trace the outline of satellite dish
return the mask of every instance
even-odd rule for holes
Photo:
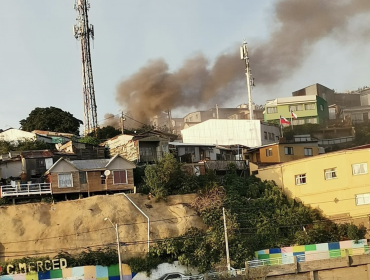
[[[111,172],[109,171],[111,170],[105,170],[104,174],[105,176],[109,176]]]

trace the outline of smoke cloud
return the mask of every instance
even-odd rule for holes
[[[142,122],[146,122],[151,117],[165,111],[183,107],[187,108],[210,104],[220,104],[229,98],[228,94],[237,92],[240,87],[246,88],[244,65],[239,56],[239,46],[234,46],[231,52],[220,55],[211,63],[204,55],[199,53],[188,59],[175,72],[170,72],[168,64],[162,59],[152,60],[127,79],[118,84],[116,99],[119,104],[131,112],[132,117]],[[276,27],[266,41],[256,45],[251,44],[249,51],[252,74],[258,85],[272,85],[289,76],[300,67],[316,43],[326,37],[343,38],[350,33],[349,28],[352,19],[359,15],[370,12],[370,0],[340,0],[332,1],[312,0],[308,1],[282,0],[276,3],[273,17]],[[369,31],[367,27],[357,32],[369,35]]]

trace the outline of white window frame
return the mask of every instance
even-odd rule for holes
[[[116,185],[127,185],[128,183],[128,177],[127,170],[115,170],[111,173],[113,173],[113,184]],[[124,171],[126,175],[126,183],[115,183],[115,177],[114,179],[115,175],[115,172],[122,172]]]
[[[368,173],[367,164],[368,163],[360,163],[356,164],[352,164],[352,173],[354,176],[367,174]],[[356,168],[357,166],[360,171],[361,167],[363,168],[364,172],[359,173],[355,173],[355,166]]]
[[[325,181],[326,180],[330,180],[339,178],[337,176],[337,172],[336,168],[332,168],[324,170]],[[334,177],[333,175],[334,173]]]
[[[306,173],[303,174],[295,175],[295,184],[298,185],[302,185],[307,184],[307,180]],[[301,181],[305,180],[304,181],[304,182]]]
[[[273,114],[278,112],[276,105],[275,107],[267,107],[267,111],[266,109],[267,114]]]
[[[285,155],[294,155],[294,151],[293,147],[284,147],[284,151]],[[291,151],[291,153],[288,152]]]
[[[357,206],[370,204],[370,194],[368,193],[364,194],[357,194],[355,197],[355,202]]]
[[[273,155],[272,150],[272,148],[269,148],[265,150],[266,152],[266,157],[271,157]]]
[[[73,188],[73,174],[71,173],[62,173],[58,174],[58,188]],[[68,175],[70,176],[71,184],[71,186],[61,186],[60,181],[60,177],[63,176],[68,176]]]
[[[316,103],[307,103],[309,104],[305,104],[305,110],[315,110],[316,108]]]
[[[304,156],[313,156],[313,149],[311,148],[304,148]],[[307,151],[311,151],[311,154],[305,152]]]

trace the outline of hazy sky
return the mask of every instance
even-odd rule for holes
[[[102,122],[106,113],[118,114],[120,108],[115,99],[117,84],[137,71],[151,59],[164,58],[173,71],[180,66],[185,59],[201,50],[210,60],[225,52],[229,52],[246,37],[250,48],[262,41],[267,40],[278,24],[274,17],[275,0],[244,1],[240,0],[227,1],[223,0],[157,0],[153,1],[97,0],[90,0],[91,7],[89,18],[95,29],[95,39],[93,43],[92,58],[96,98],[98,109],[98,120]],[[36,107],[45,107],[54,106],[70,112],[82,120],[83,116],[80,43],[73,36],[72,27],[75,23],[76,13],[73,8],[74,0],[1,0],[0,5],[0,128],[19,127],[19,121],[27,116]],[[291,92],[315,83],[320,83],[339,92],[356,89],[370,84],[370,37],[368,32],[357,36],[330,36],[319,40],[302,61],[301,66],[288,77],[271,86],[258,86],[259,77],[255,76],[256,86],[253,91],[253,100],[259,104],[264,104],[266,100],[277,97],[290,96]],[[370,13],[353,19],[349,27],[353,35],[364,26],[370,26]],[[247,102],[247,94],[235,96],[231,91],[225,98],[225,105],[232,107]],[[183,117],[184,111],[173,111],[173,117]]]

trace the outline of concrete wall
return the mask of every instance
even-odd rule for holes
[[[181,131],[184,143],[193,143],[217,145],[231,145],[238,144],[253,147],[260,146],[266,144],[274,143],[276,141],[268,140],[261,140],[264,131],[272,132],[276,135],[279,135],[279,127],[263,124],[258,120],[235,120],[215,119],[206,121],[188,128]]]

